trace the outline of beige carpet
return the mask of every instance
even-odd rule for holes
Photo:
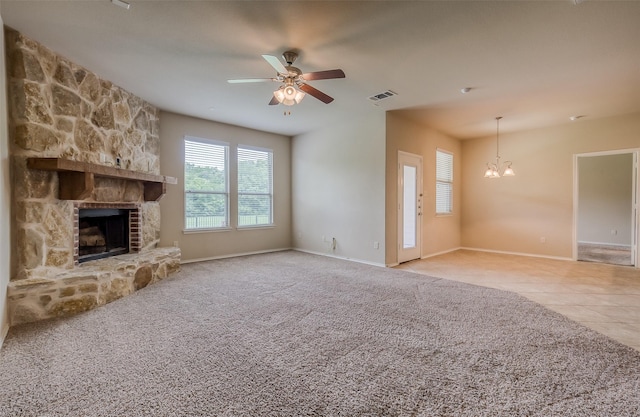
[[[72,318],[11,329],[0,357],[0,416],[477,416],[640,416],[640,354],[517,295],[496,290],[395,270],[375,267],[294,252],[277,253],[186,265],[172,278],[103,307]]]

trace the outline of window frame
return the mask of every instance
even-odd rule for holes
[[[436,176],[435,186],[435,212],[436,216],[445,216],[453,214],[454,206],[453,202],[454,184],[454,153],[437,147],[436,151],[435,178]],[[448,171],[450,174],[449,178],[440,177],[441,172],[440,171],[441,165],[439,162],[439,154],[448,155],[450,156],[450,166],[448,166]],[[439,202],[444,198],[440,196],[440,186],[445,186],[448,190],[448,201],[447,205],[448,211],[439,211]]]
[[[249,145],[239,144],[236,147],[236,165],[237,179],[236,184],[237,194],[236,223],[237,229],[242,230],[257,228],[267,228],[275,226],[274,205],[274,153],[273,149]],[[269,171],[268,175],[269,189],[269,193],[251,192],[242,192],[240,184],[240,161],[241,149],[249,151],[266,153],[268,155],[269,165]],[[269,196],[269,219],[268,223],[251,224],[241,225],[240,216],[240,202],[241,196],[247,196],[245,195],[258,196]]]
[[[183,138],[183,147],[184,179],[183,183],[184,199],[184,214],[183,218],[184,226],[184,232],[191,233],[231,230],[230,219],[230,201],[231,197],[230,188],[230,143],[218,140],[185,135]],[[224,171],[225,179],[224,183],[225,191],[207,190],[191,190],[187,189],[187,142],[197,143],[204,145],[222,147],[224,152]],[[187,219],[187,206],[189,195],[198,195],[196,194],[213,195],[221,195],[225,197],[225,203],[224,207],[225,213],[222,226],[193,227],[189,227]]]

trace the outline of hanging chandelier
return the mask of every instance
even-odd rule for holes
[[[499,150],[499,121],[503,118],[499,115],[496,119],[497,128],[496,132],[496,162],[494,163],[491,162],[487,163],[487,168],[484,175],[485,178],[499,178],[502,176],[515,176],[515,173],[511,167],[512,163],[511,161],[506,161],[501,165],[500,161]]]

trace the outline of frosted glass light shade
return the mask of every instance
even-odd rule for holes
[[[503,176],[515,176],[515,173],[512,168],[510,164],[509,164],[505,170],[503,174]]]
[[[287,87],[282,87],[273,92],[274,96],[279,103],[289,106],[300,103],[306,94],[297,90],[292,86],[285,86]]]

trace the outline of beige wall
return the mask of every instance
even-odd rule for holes
[[[178,178],[178,185],[167,185],[167,193],[161,201],[161,227],[160,246],[170,246],[177,242],[181,249],[183,262],[249,253],[253,253],[291,248],[291,170],[290,155],[291,139],[288,137],[190,117],[167,112],[160,112],[160,165],[162,174]],[[274,154],[274,215],[275,227],[238,230],[234,226],[230,231],[202,232],[184,232],[184,153],[183,140],[185,135],[222,141],[230,143],[230,159],[235,159],[235,147],[239,144],[256,146],[272,149]],[[230,218],[233,226],[235,225],[234,214],[237,210],[236,201],[237,189],[233,180],[236,176],[235,165],[230,163]]]
[[[11,185],[9,167],[9,149],[7,110],[7,90],[5,64],[5,48],[3,23],[0,15],[0,134],[0,183],[2,184],[0,190],[0,348],[9,326],[6,305],[6,291],[10,278],[11,270],[10,268],[11,248],[10,244],[11,240],[10,225],[11,221],[10,208]]]
[[[384,112],[372,107],[367,113],[359,116],[350,115],[347,121],[332,124],[322,129],[295,137],[292,146],[292,161],[293,231],[294,247],[306,251],[382,265],[384,264],[384,229],[385,215],[384,204],[385,182],[385,119]],[[331,238],[336,238],[336,249],[331,248]],[[374,242],[378,242],[379,248],[374,248]]]
[[[462,163],[460,141],[450,137],[428,127],[402,117],[402,111],[387,112],[386,123],[386,207],[387,214],[385,226],[386,234],[386,265],[392,265],[397,264],[397,252],[398,236],[397,229],[398,219],[397,214],[398,150],[423,156],[423,192],[422,243],[421,258],[434,254],[458,248],[460,244],[460,229],[461,207],[464,202],[461,198],[461,185]],[[435,216],[435,166],[436,152],[438,148],[451,152],[454,156],[454,181],[453,214],[444,216]]]
[[[500,153],[504,160],[512,160],[516,176],[492,180],[483,178],[486,162],[495,159],[495,136],[463,141],[462,146],[463,171],[462,176],[462,247],[567,258],[573,257],[573,187],[574,155],[581,153],[636,148],[640,145],[640,114],[631,114],[595,120],[584,119],[558,126],[513,133],[500,133]]]

